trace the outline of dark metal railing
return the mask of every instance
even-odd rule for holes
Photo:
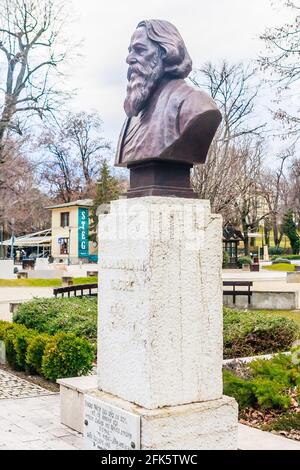
[[[232,290],[223,290],[223,295],[229,295],[233,297],[233,304],[237,303],[236,302],[236,297],[239,296],[248,296],[248,303],[250,306],[252,293],[251,288],[253,286],[253,282],[251,281],[224,281],[222,286],[232,287]],[[244,287],[244,286],[249,288],[246,290],[236,290],[236,287]]]
[[[98,294],[98,286],[97,282],[92,284],[76,285],[72,286],[57,288],[56,287],[53,291],[53,295],[56,297],[60,296],[65,297],[65,296],[69,298],[72,297],[79,297],[81,298],[85,296],[97,296]]]

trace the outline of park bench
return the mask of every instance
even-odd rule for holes
[[[67,296],[68,298],[73,297],[81,297],[81,298],[85,296],[95,296],[99,295],[97,293],[98,286],[97,282],[92,284],[76,285],[66,287],[56,288],[53,290],[53,294],[56,298],[60,296],[63,297]]]
[[[248,303],[250,306],[252,293],[251,288],[253,286],[253,282],[251,281],[224,281],[223,284],[224,287],[232,287],[232,289],[230,290],[223,290],[223,295],[229,295],[233,297],[233,304],[237,303],[236,302],[236,297],[239,296],[248,296]],[[240,289],[236,290],[236,287],[247,287],[247,290],[242,290]]]

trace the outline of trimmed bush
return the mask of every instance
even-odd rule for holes
[[[285,258],[277,258],[273,261],[272,262],[273,265],[278,264],[291,264],[291,261],[289,259]]]
[[[60,332],[72,333],[79,337],[89,339],[95,346],[97,341],[97,298],[68,298],[62,299],[50,298],[43,298],[37,299],[21,304],[14,317],[14,323],[22,324],[29,328],[33,328],[39,332],[53,335]]]
[[[270,316],[263,313],[252,311],[240,311],[228,308],[224,308],[224,357],[229,358],[251,356],[285,351],[289,350],[293,343],[299,335],[300,330],[298,325],[292,320],[278,316]]]
[[[252,261],[250,257],[244,256],[243,257],[239,257],[237,260],[237,263],[240,268],[242,268],[242,265],[245,264],[251,265],[252,263]]]
[[[50,336],[46,334],[40,334],[33,329],[29,329],[22,325],[5,322],[0,322],[1,339],[5,342],[7,360],[11,367],[16,370],[23,370],[40,373],[50,380],[55,380],[56,378],[77,376],[88,373],[92,368],[93,361],[95,356],[95,348],[88,340],[76,337],[74,334],[61,333],[54,336]]]
[[[13,328],[14,325],[15,324],[0,320],[0,341],[4,341],[6,336],[7,331],[12,328]]]
[[[90,343],[87,340],[77,337],[73,334],[63,333],[59,333],[51,338],[51,339],[46,345],[42,361],[42,374],[48,379],[53,381],[59,378],[66,377],[73,377],[88,374],[92,369],[94,354],[94,349]]]
[[[4,341],[5,341],[6,353],[7,358],[8,362],[11,366],[17,370],[26,370],[27,366],[26,361],[26,352],[29,344],[33,337],[37,334],[34,330],[28,329],[22,325],[13,325],[13,327],[7,329]]]
[[[300,255],[284,255],[284,259],[287,260],[300,260]],[[273,261],[277,260],[283,257],[275,256],[274,256],[270,259]]]
[[[48,334],[38,334],[33,338],[32,338],[28,346],[26,354],[26,363],[30,369],[40,374],[42,373],[42,361],[45,349],[47,344],[51,338]]]

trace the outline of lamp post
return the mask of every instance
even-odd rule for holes
[[[72,265],[71,264],[70,252],[71,248],[71,229],[70,224],[68,228],[69,233],[69,237],[68,250],[68,266]]]
[[[0,259],[3,259],[4,258],[3,249],[3,237],[4,229],[2,225],[0,227]]]
[[[13,261],[14,259],[14,226],[15,220],[13,217],[11,220],[11,252],[10,257]]]

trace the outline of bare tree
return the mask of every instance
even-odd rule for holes
[[[50,218],[49,211],[45,210],[45,206],[49,205],[49,198],[39,189],[39,185],[35,175],[35,168],[36,164],[31,163],[21,152],[20,147],[14,141],[10,141],[9,146],[6,143],[6,159],[2,166],[2,171],[4,178],[3,184],[0,189],[0,223],[4,228],[4,232],[10,235],[10,227],[12,219],[14,219],[14,228],[15,234],[19,235],[49,228],[50,224]]]
[[[64,202],[68,202],[75,198],[92,195],[95,189],[94,186],[100,171],[101,163],[103,159],[103,154],[110,149],[110,145],[102,136],[102,122],[99,116],[96,112],[90,113],[80,112],[82,113],[69,113],[66,118],[59,127],[46,130],[40,142],[41,145],[46,149],[47,153],[50,158],[45,158],[45,162],[41,166],[41,170],[44,181],[48,183],[50,187],[50,193],[59,200]]]
[[[68,116],[64,126],[64,133],[67,140],[69,140],[74,155],[76,155],[81,165],[83,175],[87,186],[89,186],[99,173],[100,169],[100,165],[102,158],[102,151],[110,149],[110,144],[101,136],[102,132],[102,122],[97,112],[87,113],[82,111],[81,113],[71,114]]]
[[[40,143],[48,150],[50,158],[46,158],[41,162],[40,169],[41,179],[47,186],[49,194],[59,202],[67,203],[76,198],[82,191],[80,184],[80,178],[78,170],[78,166],[74,164],[74,160],[70,158],[69,150],[63,139],[61,139],[61,134],[48,130],[43,136]]]
[[[260,176],[262,168],[263,152],[263,148],[261,142],[257,141],[254,145],[248,137],[244,143],[239,164],[236,169],[239,176],[236,182],[236,196],[232,202],[232,209],[235,213],[235,217],[241,225],[244,239],[245,254],[249,254],[249,232],[258,230],[260,222],[266,218],[269,214],[268,209],[262,204],[263,200],[260,185]]]
[[[0,52],[2,56],[0,78],[0,161],[4,160],[3,147],[3,142],[8,131],[22,132],[22,116],[30,116],[35,114],[42,118],[47,113],[52,113],[58,106],[59,101],[66,96],[55,81],[55,76],[61,73],[60,64],[66,60],[66,50],[62,35],[62,27],[66,20],[67,13],[60,0],[0,0]]]
[[[273,28],[269,28],[261,36],[267,47],[267,54],[260,58],[260,63],[263,69],[274,71],[278,74],[277,82],[281,82],[283,86],[287,86],[300,78],[300,67],[299,63],[300,45],[300,30],[299,26],[300,22],[300,4],[298,0],[280,0],[278,3],[294,12],[294,19],[280,27]]]
[[[228,222],[227,213],[232,217],[233,201],[247,191],[247,183],[241,189],[241,171],[245,170],[246,160],[249,156],[249,147],[258,145],[259,134],[265,124],[251,124],[251,116],[254,110],[255,102],[258,91],[252,84],[252,80],[255,71],[244,68],[242,64],[230,65],[224,61],[219,66],[215,66],[210,63],[205,64],[203,68],[196,72],[192,80],[194,85],[205,88],[217,103],[223,115],[223,119],[216,136],[210,148],[205,165],[199,165],[195,167],[192,180],[194,187],[200,198],[210,199],[214,211],[223,213],[224,222]]]
[[[288,8],[293,14],[293,19],[280,27],[274,28],[269,28],[260,36],[266,46],[266,51],[265,55],[260,57],[259,62],[263,70],[271,72],[271,76],[268,80],[276,85],[277,101],[279,102],[284,99],[284,92],[299,80],[300,76],[300,66],[299,62],[300,46],[300,4],[299,0],[278,0],[277,3],[283,7]],[[274,112],[274,118],[281,121],[284,125],[283,135],[295,136],[298,140],[300,127],[300,119],[297,107],[293,110],[287,109],[283,106],[278,109]]]
[[[287,207],[285,202],[287,193],[290,192],[285,173],[285,167],[287,159],[293,154],[293,146],[278,156],[279,160],[279,166],[275,169],[268,168],[261,172],[259,184],[262,196],[267,206],[269,214],[265,225],[266,243],[268,240],[268,231],[273,230],[274,242],[276,247],[279,247],[283,236],[283,233],[281,229],[281,222]]]

